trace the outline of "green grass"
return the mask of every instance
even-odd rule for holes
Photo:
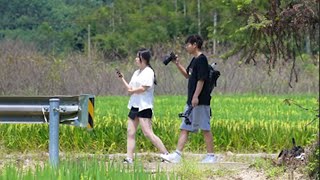
[[[212,131],[214,135],[214,147],[216,152],[230,151],[246,153],[253,152],[260,152],[277,153],[282,149],[287,149],[292,147],[291,138],[295,137],[297,145],[305,146],[313,140],[315,135],[318,131],[319,122],[318,121],[306,126],[316,116],[316,111],[304,110],[293,104],[289,105],[285,104],[284,100],[289,98],[306,108],[313,109],[318,107],[317,100],[319,96],[313,95],[251,95],[215,95],[212,99]],[[125,96],[107,96],[105,97],[96,97],[95,104],[95,127],[93,131],[89,131],[81,128],[63,125],[60,126],[60,150],[68,152],[101,153],[103,154],[112,153],[126,153],[126,140],[127,116],[128,112],[127,105],[129,97]],[[41,125],[37,124],[30,125],[22,124],[0,124],[0,139],[1,149],[6,152],[15,151],[23,152],[28,151],[48,151],[49,136],[48,125],[44,124]],[[155,134],[159,136],[169,150],[175,149],[179,134],[179,128],[181,121],[178,117],[178,113],[182,112],[186,100],[186,96],[155,96],[155,102],[153,128]],[[201,133],[193,133],[185,147],[186,151],[200,152],[205,152],[205,144]],[[144,136],[139,129],[136,136],[136,152],[159,152]]]
[[[136,162],[132,165],[124,164],[117,162],[110,161],[101,159],[78,159],[76,160],[68,160],[62,161],[58,167],[51,166],[50,164],[46,164],[42,165],[38,164],[34,166],[24,167],[17,167],[12,164],[7,164],[4,168],[0,169],[0,179],[5,180],[19,180],[17,179],[32,180],[37,179],[46,180],[67,179],[73,180],[95,179],[93,180],[112,179],[135,179],[144,180],[155,179],[159,180],[166,179],[176,179],[176,177],[173,173],[156,171],[151,173],[146,171],[143,166],[142,162]]]
[[[267,177],[268,178],[272,179],[277,177],[285,172],[285,167],[283,166],[274,166],[273,162],[269,159],[268,159],[259,158],[254,161],[254,163],[250,166],[258,170],[263,171],[264,171]]]

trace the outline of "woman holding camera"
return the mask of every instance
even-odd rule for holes
[[[159,149],[162,154],[168,154],[167,150],[159,137],[155,135],[152,129],[153,104],[154,98],[154,85],[156,85],[156,80],[154,71],[150,64],[151,54],[149,50],[143,48],[139,50],[135,59],[135,63],[140,68],[134,72],[129,84],[127,82],[119,71],[116,72],[126,87],[128,92],[131,96],[128,104],[128,108],[130,109],[128,116],[127,137],[127,156],[124,160],[124,163],[133,163],[135,144],[135,136],[139,123],[144,135]]]

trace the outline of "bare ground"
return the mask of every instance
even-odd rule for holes
[[[276,179],[309,179],[298,170],[289,170],[286,172],[272,176],[266,174],[266,170],[257,168],[252,166],[257,159],[275,159],[278,154],[266,154],[262,153],[254,154],[236,154],[229,152],[221,154],[216,154],[218,158],[218,162],[214,164],[200,164],[199,162],[204,156],[203,154],[185,153],[183,161],[178,164],[166,163],[160,161],[158,154],[152,153],[138,153],[136,159],[137,161],[141,161],[146,171],[153,173],[158,171],[178,173],[188,173],[192,174],[199,173],[200,179],[232,180],[248,180],[255,179],[253,180]],[[34,167],[38,164],[42,165],[48,162],[49,156],[48,152],[41,152],[37,153],[24,153],[0,154],[0,170],[8,163],[16,165],[25,168]],[[125,155],[126,154],[115,154],[103,155],[83,154],[77,155],[60,153],[60,161],[66,159],[75,158],[79,159],[80,158],[92,157],[105,158],[115,161],[121,162]]]

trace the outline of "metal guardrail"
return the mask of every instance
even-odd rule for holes
[[[63,124],[74,125],[80,127],[86,127],[92,130],[94,123],[93,125],[94,115],[94,95],[81,95],[79,96],[56,96],[52,97],[46,96],[29,97],[13,96],[0,96],[0,123],[6,123],[10,124],[21,123],[49,123],[49,160],[52,165],[57,166],[59,163],[59,124]]]
[[[0,123],[49,123],[49,100],[53,98],[57,98],[60,100],[59,111],[60,112],[59,121],[60,124],[65,124],[78,126],[83,127],[93,128],[94,108],[94,95],[81,95],[79,96],[39,96],[33,97],[11,96],[0,96]]]

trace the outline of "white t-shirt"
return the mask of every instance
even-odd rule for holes
[[[131,107],[135,107],[139,109],[139,111],[141,111],[145,109],[153,108],[154,95],[154,72],[151,68],[147,66],[147,67],[142,70],[143,71],[137,70],[135,71],[129,83],[129,86],[133,88],[138,88],[142,86],[147,86],[149,87],[145,92],[137,94],[135,93],[131,95],[128,105],[128,108],[131,109]]]

